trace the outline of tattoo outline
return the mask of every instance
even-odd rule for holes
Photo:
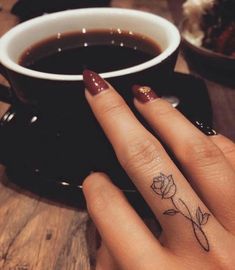
[[[161,199],[170,199],[173,206],[172,210],[171,208],[163,212],[164,215],[173,216],[177,214],[180,214],[190,221],[191,223],[194,234],[198,242],[203,249],[208,252],[210,249],[208,240],[206,235],[202,228],[208,221],[210,214],[202,211],[200,207],[197,208],[196,213],[194,218],[186,203],[182,199],[176,198],[177,188],[172,175],[166,175],[161,172],[158,176],[153,178],[153,183],[151,184],[151,188],[157,195],[161,196]]]

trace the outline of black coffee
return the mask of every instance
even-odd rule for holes
[[[62,74],[80,74],[87,68],[100,73],[103,72],[118,70],[140,64],[153,58],[161,53],[160,47],[153,41],[145,36],[135,33],[117,30],[113,31],[102,30],[100,31],[86,31],[61,34],[51,37],[36,44],[26,50],[19,59],[19,64],[25,67],[42,72]]]

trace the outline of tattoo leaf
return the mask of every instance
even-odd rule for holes
[[[203,221],[203,214],[200,208],[201,207],[198,207],[196,213],[196,218],[198,222],[199,225],[201,225]]]
[[[201,225],[205,225],[207,222],[209,218],[210,214],[208,213],[204,213],[203,215],[203,219],[201,223]]]
[[[194,233],[198,241],[205,251],[209,251],[209,245],[208,240],[205,234],[201,228],[200,226],[195,223],[192,223]]]
[[[162,214],[172,216],[180,212],[174,209],[170,209],[168,210],[167,210]]]

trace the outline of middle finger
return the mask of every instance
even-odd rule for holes
[[[203,126],[206,133],[211,135],[210,138],[204,134],[190,122],[177,110],[164,100],[159,98],[151,102],[143,102],[142,98],[147,98],[142,94],[143,90],[154,91],[147,87],[136,86],[132,88],[136,97],[134,104],[157,134],[171,150],[181,165],[184,173],[202,199],[224,227],[233,232],[235,231],[233,206],[235,202],[234,196],[235,188],[235,172],[232,166],[232,158],[230,163],[217,145],[222,142],[222,136],[217,134],[211,129],[201,123],[197,122],[197,126],[202,130]],[[227,144],[226,148],[232,150],[233,144],[231,141],[228,145],[228,140],[223,139],[223,145]],[[218,143],[216,145],[213,141]]]

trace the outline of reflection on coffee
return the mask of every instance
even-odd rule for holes
[[[159,46],[156,42],[145,36],[128,31],[123,31],[119,29],[110,31],[106,30],[88,30],[84,29],[80,32],[75,32],[62,34],[58,33],[57,35],[41,41],[27,49],[21,56],[19,60],[19,64],[27,68],[43,72],[61,74],[80,74],[87,68],[100,73],[117,70],[134,66],[145,62],[153,58],[161,53],[161,50]]]

